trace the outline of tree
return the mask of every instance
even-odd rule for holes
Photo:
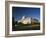
[[[12,19],[12,30],[15,30],[15,20],[13,16]]]

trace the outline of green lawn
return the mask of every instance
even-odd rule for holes
[[[30,24],[28,24],[16,23],[13,27],[13,31],[17,31],[24,30],[40,30],[40,23],[35,23],[34,25]],[[33,28],[33,26],[34,26],[34,27]]]

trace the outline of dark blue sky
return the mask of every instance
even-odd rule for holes
[[[18,20],[19,19],[23,16],[35,17],[36,18],[40,19],[40,8],[33,8],[29,7],[31,8],[27,7],[12,7],[12,16]]]

